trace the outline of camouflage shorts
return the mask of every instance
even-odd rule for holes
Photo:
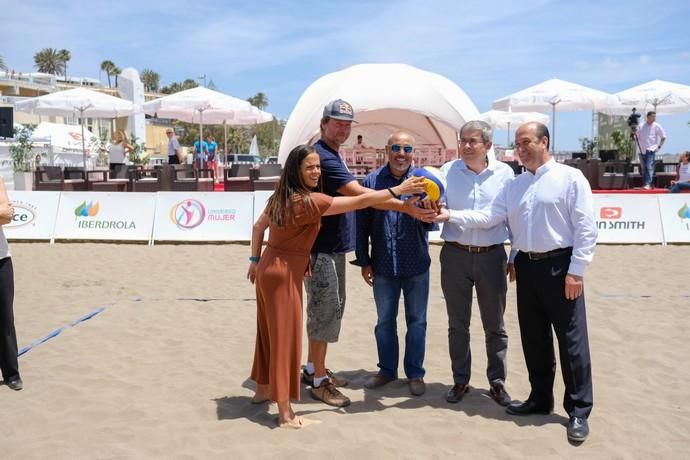
[[[312,276],[305,278],[305,287],[307,295],[307,331],[309,339],[331,343],[337,342],[338,340],[345,303],[345,253],[332,254],[328,253],[311,254],[311,266]]]

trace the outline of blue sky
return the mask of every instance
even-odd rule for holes
[[[100,62],[109,58],[121,68],[153,69],[161,75],[163,84],[206,74],[222,92],[245,98],[261,91],[269,95],[269,112],[286,119],[305,88],[320,76],[359,63],[401,62],[442,74],[462,87],[481,112],[489,109],[493,100],[548,79],[555,77],[614,93],[656,78],[690,85],[690,35],[687,30],[690,13],[689,0],[659,1],[554,1],[550,0],[494,1],[463,0],[389,1],[204,1],[67,1],[5,0],[2,7],[0,52],[9,68],[27,72],[33,69],[33,54],[44,47],[65,48],[73,52],[68,71],[73,76],[98,76]],[[558,149],[579,149],[578,137],[591,135],[591,113],[559,113],[557,119]],[[665,151],[674,152],[690,149],[689,114],[658,118],[668,135]],[[496,142],[504,143],[506,132],[497,132]]]

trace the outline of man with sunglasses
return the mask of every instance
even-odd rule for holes
[[[430,261],[427,232],[432,229],[432,224],[427,224],[399,211],[368,209],[357,211],[356,258],[352,263],[361,267],[361,273],[366,283],[372,287],[377,311],[377,323],[375,329],[379,371],[364,384],[365,388],[376,389],[398,378],[399,348],[397,330],[397,318],[400,295],[403,294],[407,330],[405,339],[404,370],[411,394],[417,397],[425,393],[423,360],[425,355],[426,319],[429,290],[429,271]],[[407,132],[397,132],[390,136],[386,146],[387,164],[366,176],[363,186],[376,190],[389,189],[401,183],[412,175],[414,169],[412,165],[415,139]]]
[[[508,339],[503,320],[506,302],[507,280],[507,258],[503,243],[508,239],[509,233],[505,222],[500,222],[488,229],[464,229],[451,219],[444,224],[441,236],[445,242],[440,255],[442,288],[446,302],[449,326],[448,339],[454,385],[447,393],[446,400],[451,403],[460,402],[469,390],[471,371],[470,324],[474,287],[485,336],[487,359],[487,374],[490,397],[499,404],[506,407],[511,400],[505,389],[506,373],[506,358]],[[487,155],[492,146],[492,128],[484,121],[468,121],[460,130],[458,145],[460,159],[446,163],[441,169],[446,182],[446,206],[451,215],[455,210],[472,209],[488,208],[507,183],[513,180],[514,174],[509,166]]]
[[[337,377],[326,366],[326,355],[329,343],[334,343],[338,341],[345,304],[345,254],[355,248],[353,213],[323,217],[321,228],[311,251],[311,277],[305,277],[305,290],[307,294],[307,332],[309,339],[308,359],[302,374],[304,383],[310,385],[312,397],[332,406],[343,407],[350,404],[350,400],[336,388],[346,386],[348,381]],[[332,196],[355,196],[368,191],[352,175],[339,154],[339,148],[349,139],[355,115],[352,105],[341,99],[336,99],[325,105],[320,125],[321,137],[313,147],[320,157],[322,192]],[[382,206],[410,214],[416,218],[431,221],[436,215],[436,211],[416,206],[414,200],[403,201],[392,197]]]

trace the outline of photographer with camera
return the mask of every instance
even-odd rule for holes
[[[640,151],[640,166],[643,179],[643,189],[651,189],[651,185],[653,178],[655,156],[660,150],[666,139],[666,135],[662,127],[656,121],[656,112],[652,111],[647,113],[646,121],[637,131],[636,136]]]
[[[640,114],[636,112],[636,108],[632,108],[632,112],[630,116],[628,117],[627,122],[628,125],[631,131],[630,137],[635,137],[639,124],[639,120],[641,116]]]

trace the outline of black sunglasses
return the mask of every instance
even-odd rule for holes
[[[413,147],[409,145],[406,145],[402,146],[398,144],[392,144],[391,147],[392,152],[398,153],[401,149],[402,148],[405,154],[409,154],[413,152]]]

